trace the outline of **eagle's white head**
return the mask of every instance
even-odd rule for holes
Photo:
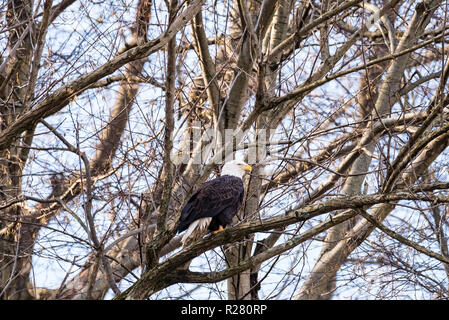
[[[230,175],[235,176],[241,178],[244,176],[245,172],[251,172],[252,168],[251,166],[244,162],[240,160],[233,160],[224,164],[223,169],[222,167],[221,175]]]

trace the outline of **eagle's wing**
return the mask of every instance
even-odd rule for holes
[[[243,190],[243,182],[238,178],[233,177],[231,178],[223,176],[204,183],[194,195],[189,200],[184,207],[181,212],[180,222],[177,231],[181,232],[187,229],[192,222],[198,219],[208,217],[213,217],[226,210],[231,206],[234,206],[241,201]]]

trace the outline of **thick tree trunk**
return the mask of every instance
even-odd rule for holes
[[[262,29],[266,29],[263,39],[251,39],[247,42],[249,47],[247,51],[251,52],[251,56],[256,56],[271,49],[281,42],[285,38],[288,22],[288,14],[290,7],[290,1],[284,0],[279,2],[268,28],[258,26]],[[240,221],[250,221],[258,218],[259,207],[264,166],[259,163],[266,159],[266,150],[253,149],[255,150],[249,150],[249,158],[253,161],[249,161],[253,166],[253,170],[248,183],[245,202],[245,206],[241,212]],[[238,274],[228,279],[228,298],[250,300],[258,299],[258,289],[257,280],[258,267]],[[226,257],[227,263],[230,267],[237,265],[241,262],[247,260],[251,257],[253,249],[253,242],[254,236],[250,236],[245,242],[228,248]],[[264,141],[269,141],[270,137],[270,131],[273,127],[273,123],[270,122],[265,115],[260,115],[257,124],[257,129],[261,132],[255,137],[257,142],[260,138]],[[268,67],[264,80],[267,90],[267,94],[274,93],[275,87],[275,80],[278,70],[270,70]],[[239,78],[250,72],[249,66],[253,65],[253,58],[249,61],[239,61],[249,69],[236,76],[236,81],[243,81],[248,85],[248,79],[243,79]],[[257,21],[257,15],[253,12],[259,12],[259,4],[255,1],[249,7],[252,21]],[[244,99],[246,99],[246,87],[238,94]],[[261,52],[254,51],[254,41],[259,41],[257,46]],[[234,128],[233,121],[228,121],[227,125],[232,127],[225,128]],[[229,120],[235,116],[225,113]],[[250,27],[246,26],[246,35],[248,36]],[[235,101],[225,107],[230,108],[234,103],[239,102]],[[256,90],[263,90],[261,87]],[[231,93],[229,97],[234,97]],[[256,164],[251,163],[255,160]]]
[[[33,6],[33,0],[24,1],[10,0],[8,4],[6,14],[7,25],[14,28],[9,37],[8,44],[10,54],[6,70],[6,77],[0,85],[6,93],[0,106],[0,129],[4,129],[23,113],[25,108],[25,100],[28,90],[28,83],[30,72],[31,57],[33,52],[32,43],[32,37],[35,27],[31,21]],[[0,228],[0,268],[1,272],[0,285],[0,299],[27,299],[32,298],[28,291],[29,286],[29,275],[31,268],[31,261],[33,234],[29,232],[29,226],[21,218],[26,214],[21,206],[13,206],[1,211]],[[0,200],[7,202],[18,197],[21,193],[22,173],[28,151],[27,144],[31,141],[25,137],[32,135],[33,128],[29,128],[28,132],[22,137],[17,137],[11,147],[0,152]],[[18,46],[14,52],[14,46]]]

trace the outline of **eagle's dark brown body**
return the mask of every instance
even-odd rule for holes
[[[176,232],[181,232],[187,229],[193,221],[203,218],[212,218],[208,227],[209,231],[214,231],[218,230],[220,225],[224,228],[231,223],[234,216],[238,211],[243,201],[244,189],[243,181],[238,177],[229,175],[225,175],[204,183],[188,201],[181,212],[180,222]]]

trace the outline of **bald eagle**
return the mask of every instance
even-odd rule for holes
[[[192,241],[197,239],[205,233],[206,229],[215,234],[222,231],[231,223],[234,216],[238,211],[243,201],[244,189],[242,178],[245,172],[251,172],[252,167],[238,159],[225,163],[222,169],[221,176],[212,180],[206,182],[199,187],[195,194],[193,194],[181,211],[180,221],[177,229],[177,233],[187,230],[181,241],[184,246]]]

